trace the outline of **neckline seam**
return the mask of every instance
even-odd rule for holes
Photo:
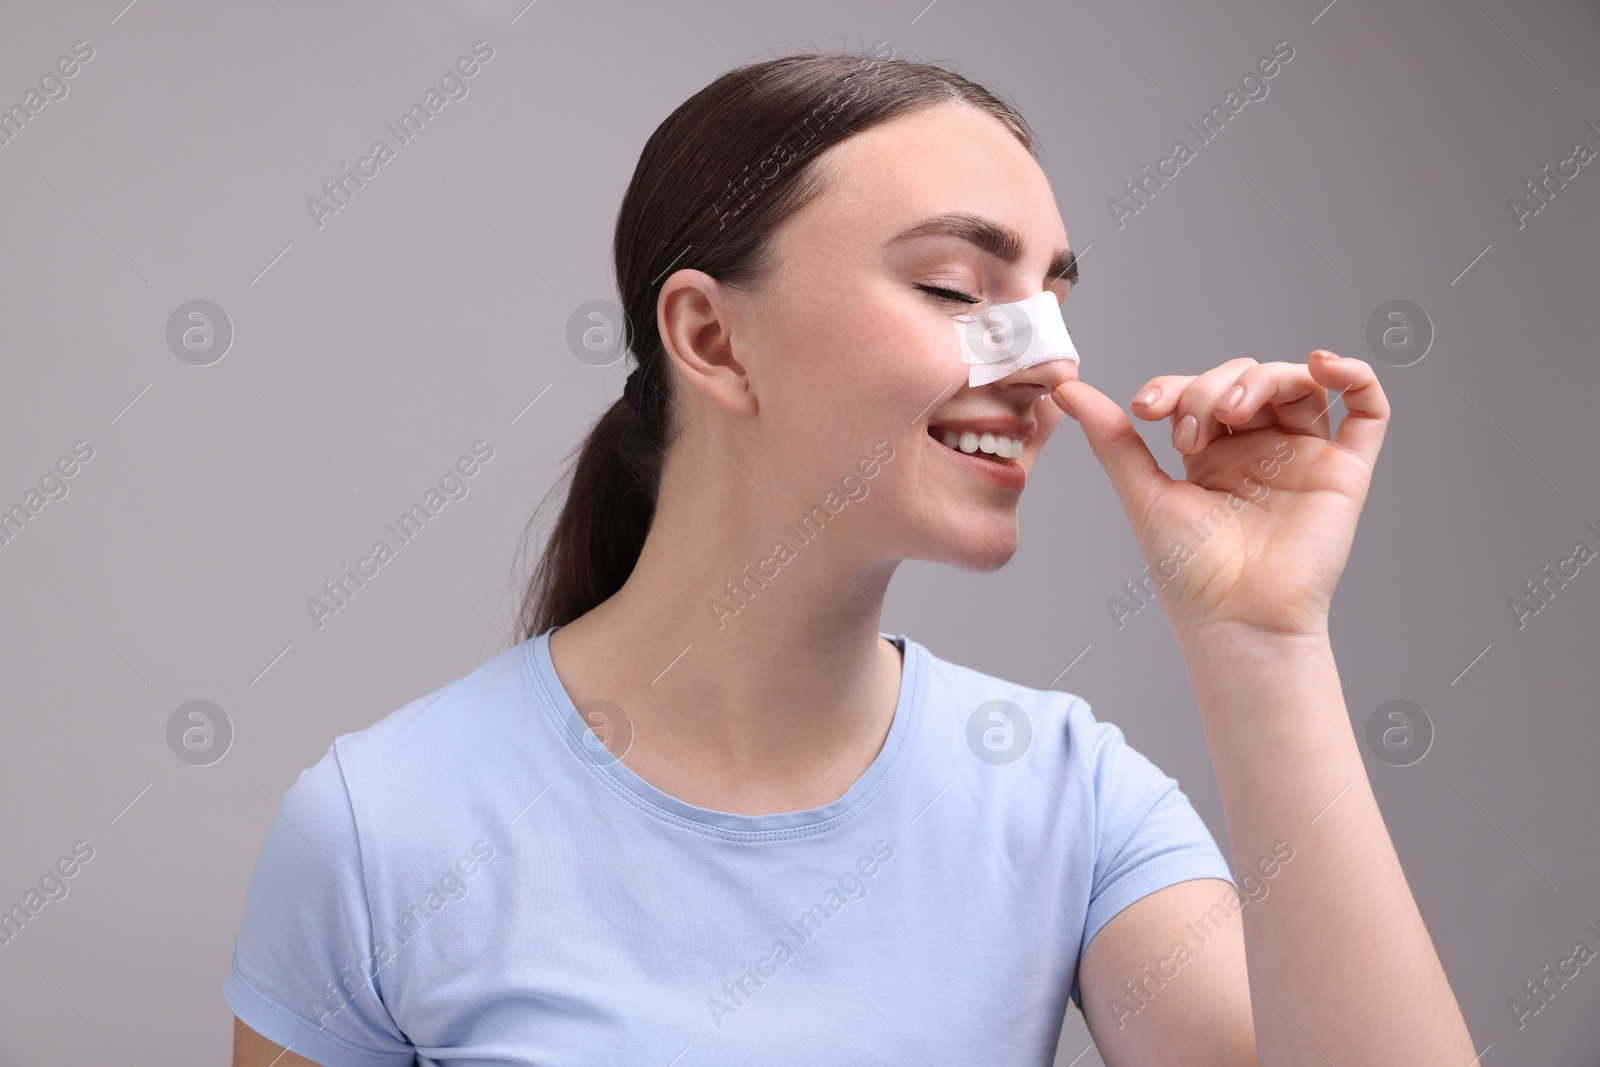
[[[575,761],[631,806],[670,825],[729,841],[759,843],[813,836],[839,829],[860,815],[897,778],[917,724],[917,716],[913,715],[920,692],[922,665],[920,657],[911,663],[913,639],[900,633],[904,643],[902,651],[907,660],[903,674],[906,720],[887,764],[882,769],[876,782],[845,810],[819,822],[760,830],[744,830],[703,822],[663,807],[637,792],[603,766],[579,758]],[[537,663],[539,640],[547,640],[550,630],[523,643],[522,660],[525,675],[534,691],[559,744],[571,754],[573,742],[563,727],[559,701]],[[897,701],[896,720],[902,709]]]

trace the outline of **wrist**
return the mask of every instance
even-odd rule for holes
[[[1251,657],[1290,655],[1323,651],[1332,646],[1325,618],[1322,625],[1314,629],[1276,629],[1232,621],[1211,621],[1173,630],[1176,640],[1186,656],[1192,651],[1210,656]]]
[[[1227,713],[1225,709],[1237,706],[1245,694],[1272,695],[1277,699],[1290,698],[1305,686],[1331,685],[1336,694],[1343,690],[1328,634],[1273,632],[1232,624],[1211,626],[1178,634],[1180,650],[1203,717]]]
[[[1305,771],[1331,758],[1346,766],[1355,744],[1344,694],[1346,681],[1340,673],[1326,634],[1267,634],[1251,629],[1209,628],[1204,632],[1186,634],[1181,647],[1201,724],[1218,770],[1245,782],[1284,761]]]

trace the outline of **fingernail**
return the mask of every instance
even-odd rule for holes
[[[1236,407],[1243,395],[1245,390],[1242,383],[1234,386],[1224,398],[1221,403],[1220,407],[1224,410],[1230,410]]]
[[[1333,361],[1338,361],[1341,357],[1331,351],[1322,350],[1322,355],[1327,359]]]
[[[1185,415],[1180,421],[1174,434],[1173,441],[1175,447],[1180,451],[1187,451],[1193,447],[1197,435],[1198,425],[1196,417],[1192,415]]]
[[[1159,389],[1151,388],[1138,398],[1138,402],[1147,405],[1153,404],[1160,395]]]

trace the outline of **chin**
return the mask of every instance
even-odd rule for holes
[[[960,543],[949,545],[941,561],[966,572],[985,573],[1001,568],[1012,559],[1018,549],[1018,533],[1014,520],[1003,529],[988,529],[975,533],[973,537]]]

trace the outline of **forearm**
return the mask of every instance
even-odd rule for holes
[[[1327,638],[1249,638],[1212,631],[1179,637],[1221,791],[1236,878],[1241,878],[1282,841],[1294,849],[1293,858],[1262,883],[1266,893],[1241,909],[1260,1066],[1343,1064],[1467,1067],[1477,1054],[1396,856],[1366,775]]]

